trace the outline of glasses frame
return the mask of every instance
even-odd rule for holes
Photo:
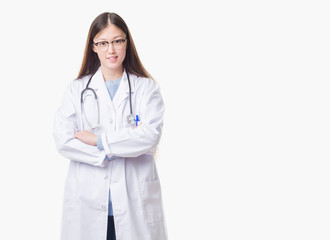
[[[102,41],[94,43],[93,41],[93,43],[100,51],[107,51],[109,49],[110,43],[116,50],[117,48],[117,50],[122,48],[123,44],[125,44],[127,42],[127,38],[123,39],[117,39],[110,42],[108,41]],[[99,45],[101,43],[106,43],[107,45],[105,49],[103,50],[101,48]],[[118,45],[115,45],[115,41],[116,43],[117,41],[121,41],[122,43],[121,42],[119,46],[121,47],[118,47]]]

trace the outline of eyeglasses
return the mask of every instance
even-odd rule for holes
[[[96,42],[98,43],[92,43],[101,51],[107,51],[110,44],[112,44],[115,49],[118,50],[123,48],[125,44],[124,43],[128,40],[126,39],[116,39],[118,40],[114,40],[110,42],[106,41]]]

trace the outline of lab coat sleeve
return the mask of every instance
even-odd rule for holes
[[[134,128],[129,127],[116,130],[110,127],[102,134],[102,141],[106,154],[121,157],[136,157],[145,154],[153,154],[156,150],[161,136],[163,123],[164,104],[160,92],[159,85],[151,81],[150,81],[143,94],[141,104],[140,113],[141,123],[138,127]]]
[[[74,138],[74,133],[78,131],[77,116],[76,106],[73,91],[73,82],[67,89],[65,93],[63,102],[56,112],[53,133],[57,149],[63,156],[71,160],[85,163],[96,166],[105,167],[105,152],[100,150],[95,146],[88,145],[83,142],[79,140]]]

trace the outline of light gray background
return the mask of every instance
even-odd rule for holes
[[[160,145],[157,163],[162,186],[169,239],[274,240],[329,239],[330,210],[329,175],[329,65],[330,61],[329,8],[326,1],[238,1],[77,1],[20,1],[0,3],[1,117],[0,203],[1,239],[59,239],[63,188],[68,164],[68,160],[60,156],[56,151],[52,135],[52,127],[55,111],[61,102],[65,87],[78,75],[89,26],[95,17],[105,11],[115,11],[124,18],[130,29],[143,64],[160,84],[166,107],[164,132]]]

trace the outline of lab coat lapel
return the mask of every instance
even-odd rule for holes
[[[113,108],[112,102],[106,87],[102,73],[101,69],[100,67],[94,75],[89,86],[91,88],[95,90],[97,95],[99,99],[99,101],[101,101],[105,103],[107,107]]]
[[[123,101],[127,99],[129,102],[129,85],[127,76],[126,71],[124,71],[123,76],[120,83],[119,87],[113,99],[113,104],[116,111],[120,106]],[[131,88],[132,94],[134,91],[134,85],[135,85],[132,80],[134,79],[131,79],[135,76],[130,75]]]

